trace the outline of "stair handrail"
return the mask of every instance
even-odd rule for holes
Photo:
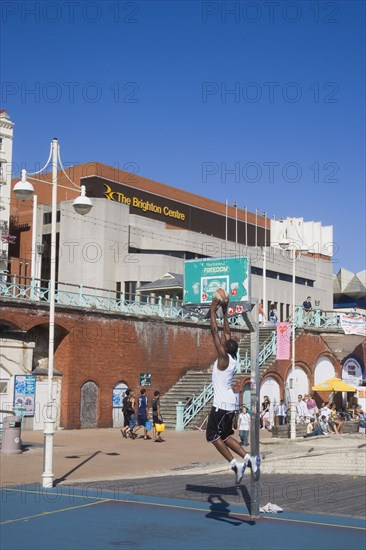
[[[183,411],[183,425],[184,427],[197,415],[213,396],[213,384],[211,381],[209,384],[205,383],[203,390],[197,397],[193,398],[191,404]],[[269,356],[274,354],[276,351],[276,332],[274,329],[270,338],[265,341],[259,353],[259,366],[265,363]],[[246,374],[246,373],[250,372],[250,357],[248,351],[247,351],[244,357],[240,359],[240,367],[237,372]],[[244,369],[241,367],[244,366]]]

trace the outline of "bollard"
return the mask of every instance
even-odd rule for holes
[[[176,426],[175,430],[178,431],[184,431],[183,417],[184,407],[184,403],[180,401],[176,405]]]
[[[21,438],[21,426],[22,418],[18,416],[9,416],[3,419],[3,432],[1,450],[1,454],[18,454],[22,452],[21,447],[22,443]]]

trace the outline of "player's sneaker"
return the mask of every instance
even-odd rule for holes
[[[256,474],[259,468],[261,463],[261,459],[259,455],[254,455],[256,456],[250,456],[249,463],[251,469],[253,474]]]
[[[236,479],[236,483],[239,484],[240,484],[241,481],[244,475],[244,474],[247,464],[248,463],[244,462],[242,463],[236,463],[236,465],[232,466],[232,470],[234,471]]]

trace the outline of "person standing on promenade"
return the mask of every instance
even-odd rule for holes
[[[239,416],[239,431],[240,441],[241,445],[245,447],[248,446],[248,439],[250,427],[250,414],[249,414],[246,406],[242,406],[242,411]]]
[[[162,424],[163,420],[161,415],[160,404],[160,394],[159,390],[154,392],[154,397],[152,401],[153,426],[154,428],[154,441],[156,442],[160,442],[165,441],[161,438],[160,434],[161,432],[156,431],[156,425],[158,424]]]
[[[150,439],[147,434],[146,426],[146,422],[147,422],[149,418],[148,407],[148,400],[146,396],[146,389],[144,388],[140,390],[140,395],[138,398],[138,415],[137,419],[138,423],[138,426],[142,426],[144,429],[144,440]]]
[[[251,468],[254,475],[258,470],[260,465],[260,456],[252,457],[233,436],[233,423],[235,415],[236,403],[235,395],[232,389],[232,381],[236,371],[238,344],[235,340],[231,339],[231,333],[227,316],[227,302],[221,301],[214,297],[210,307],[210,320],[211,332],[218,356],[212,367],[212,378],[214,393],[213,405],[208,418],[206,433],[206,439],[213,444],[218,451],[229,463],[236,476],[236,481],[239,485],[248,464]],[[220,340],[216,316],[221,305],[223,313],[223,334]],[[232,451],[244,459],[243,462],[237,462],[233,455]]]
[[[269,318],[271,325],[276,325],[278,318],[276,307],[274,303],[272,302],[271,301],[270,307]]]
[[[124,417],[124,427],[120,430],[123,437],[128,437],[134,438],[133,429],[131,426],[131,419],[134,412],[132,397],[133,399],[133,393],[131,389],[127,389],[124,396],[122,404],[123,405],[122,410]]]
[[[276,417],[278,424],[282,426],[286,423],[286,419],[287,409],[286,404],[285,404],[283,399],[281,399],[279,404],[277,405],[276,410]]]
[[[313,395],[309,394],[306,403],[308,411],[308,417],[311,418],[315,418],[318,411],[315,399],[314,399]]]
[[[305,322],[308,324],[310,319],[311,311],[312,313],[312,307],[311,298],[309,295],[303,303],[304,317]]]
[[[258,307],[258,311],[259,323],[260,325],[264,324],[264,323],[266,320],[264,312],[263,302],[261,302]]]

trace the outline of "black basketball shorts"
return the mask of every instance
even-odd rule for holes
[[[206,438],[208,442],[213,442],[216,440],[221,438],[224,441],[230,436],[234,434],[233,423],[235,415],[235,411],[228,411],[221,409],[217,409],[216,407],[212,407],[208,419],[206,431]]]

